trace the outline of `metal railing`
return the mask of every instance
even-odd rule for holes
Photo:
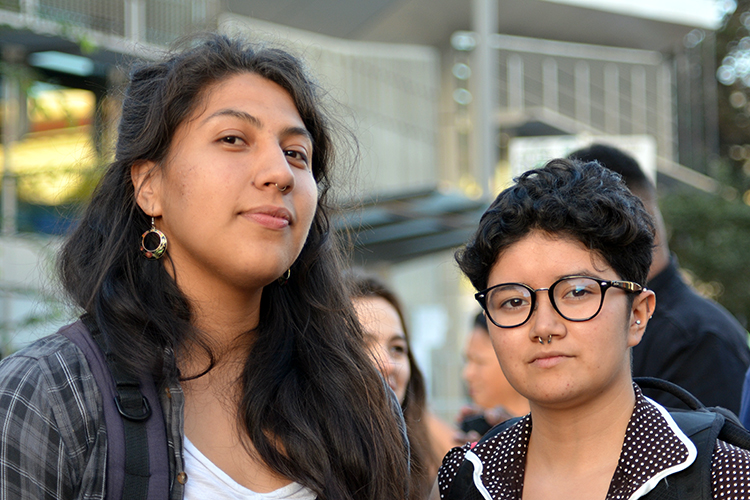
[[[11,26],[41,32],[51,32],[50,23],[58,26],[64,32],[74,31],[92,34],[94,39],[102,36],[123,38],[128,41],[157,45],[165,45],[193,30],[206,27],[218,13],[219,5],[218,0],[0,0],[0,21]]]

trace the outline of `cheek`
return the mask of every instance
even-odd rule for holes
[[[493,338],[493,346],[495,346],[496,359],[498,363],[497,367],[486,371],[492,372],[493,378],[500,374],[507,379],[518,378],[513,376],[522,369],[520,350],[506,337],[503,342],[497,343],[499,339]]]
[[[304,229],[305,237],[309,232],[317,210],[317,190],[309,193],[300,193],[300,197],[298,199],[295,207],[300,224],[300,228]]]
[[[300,210],[306,211],[311,219],[316,209],[319,196],[317,184],[311,176],[298,180],[296,188],[298,190],[300,197]]]
[[[383,351],[379,344],[372,343],[367,346],[367,348],[369,355],[380,371],[383,371],[383,364],[389,361],[385,355],[384,357]]]
[[[404,382],[404,384],[408,383],[409,380],[411,376],[410,364],[409,366],[408,360],[405,360],[402,364],[400,368],[401,375],[400,377]]]

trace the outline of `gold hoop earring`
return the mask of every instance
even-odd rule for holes
[[[285,274],[278,278],[278,281],[279,285],[283,286],[287,284],[289,280],[291,273],[291,269],[289,268],[286,272]]]
[[[142,234],[142,238],[140,250],[146,259],[153,260],[158,260],[163,256],[167,248],[167,239],[164,233],[155,228],[155,222],[154,217],[151,217],[152,227]],[[148,249],[146,245],[146,238],[152,234],[156,235],[159,242],[155,249]]]

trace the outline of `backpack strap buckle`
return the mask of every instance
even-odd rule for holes
[[[140,392],[139,387],[124,387],[118,384],[117,393],[114,398],[117,409],[121,416],[129,420],[138,422],[147,420],[151,415],[152,411],[147,398]]]

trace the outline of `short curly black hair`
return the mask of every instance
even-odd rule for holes
[[[481,218],[477,232],[455,255],[458,264],[477,290],[486,289],[490,271],[503,251],[534,230],[573,238],[601,256],[622,279],[645,285],[651,261],[654,242],[654,225],[642,202],[627,189],[620,175],[594,162],[583,163],[576,160],[554,159],[541,168],[528,171],[517,178],[514,185],[500,193]]]

